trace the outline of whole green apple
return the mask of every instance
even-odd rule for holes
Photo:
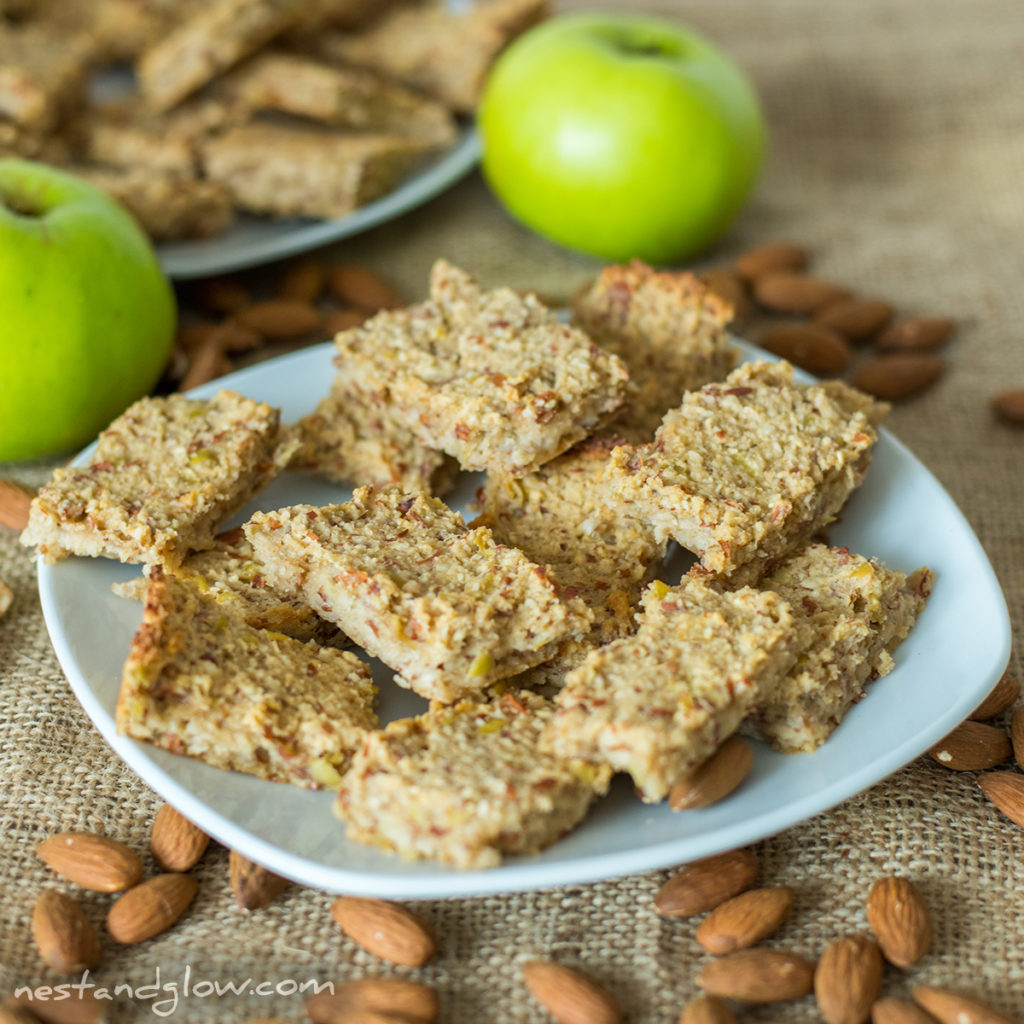
[[[111,198],[85,182],[51,167],[25,160],[0,159],[0,461],[39,458],[81,446],[155,384],[169,356],[176,319],[174,296],[149,243],[131,216]]]
[[[498,59],[485,85],[478,120],[483,146],[482,169],[490,185],[515,218],[562,245],[617,261],[637,257],[656,264],[672,263],[704,249],[726,229],[753,187],[761,164],[765,127],[756,95],[746,77],[726,55],[693,31],[665,21],[615,14],[579,14],[550,19],[521,36]]]

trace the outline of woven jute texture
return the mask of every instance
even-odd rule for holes
[[[950,314],[960,322],[944,379],[928,395],[896,409],[888,424],[940,479],[961,506],[993,562],[1015,621],[1024,621],[1024,433],[994,420],[987,403],[995,391],[1024,384],[1024,13],[1018,0],[873,0],[828,4],[815,0],[652,0],[631,6],[684,19],[717,41],[746,67],[760,90],[772,133],[765,172],[753,201],[707,263],[724,262],[751,244],[781,237],[803,241],[813,250],[814,270],[866,294],[889,298],[905,313]],[[658,919],[651,897],[669,871],[561,890],[412,904],[436,928],[440,954],[421,971],[389,967],[347,941],[329,917],[330,896],[294,887],[265,911],[237,910],[227,885],[227,852],[216,847],[196,869],[200,893],[185,918],[166,934],[135,948],[104,941],[104,966],[92,978],[105,986],[173,986],[114,1004],[111,1019],[234,1022],[260,1017],[302,1020],[302,996],[286,994],[304,980],[336,981],[369,973],[410,974],[437,986],[450,1024],[546,1021],[522,984],[518,963],[541,955],[584,967],[608,985],[636,1024],[676,1021],[702,959],[691,922]],[[935,950],[914,969],[886,972],[884,991],[905,996],[915,982],[946,985],[981,995],[1009,1016],[1024,1020],[1024,834],[986,802],[972,773],[953,773],[924,758],[832,811],[757,844],[764,884],[789,884],[797,892],[792,917],[770,944],[816,957],[836,934],[866,929],[864,900],[874,878],[898,872],[918,882],[935,915]],[[41,965],[30,938],[31,909],[42,887],[62,884],[34,857],[35,844],[60,829],[98,830],[144,851],[159,799],[112,755],[71,694],[51,648],[36,595],[34,564],[11,532],[0,529],[0,574],[16,592],[0,631],[0,991],[60,980]],[[472,269],[488,284],[506,283],[562,298],[595,272],[596,262],[557,249],[511,222],[474,175],[448,193],[404,218],[338,246],[328,255],[378,267],[411,297],[422,295],[430,262],[441,254]],[[811,998],[746,1014],[744,1019],[817,1020]],[[209,982],[242,984],[248,978],[286,993],[245,998],[211,995]],[[38,485],[51,467],[0,467],[0,473]],[[87,912],[101,926],[109,897],[82,895]]]

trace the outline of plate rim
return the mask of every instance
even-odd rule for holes
[[[667,868],[758,841],[826,812],[877,784],[920,756],[966,717],[995,684],[1009,661],[1012,637],[1009,613],[1001,586],[981,542],[957,504],[927,466],[886,428],[879,433],[901,458],[911,459],[945,497],[975,557],[988,571],[985,583],[999,613],[998,645],[992,651],[986,671],[923,730],[910,734],[884,757],[874,759],[842,779],[785,804],[705,832],[626,851],[599,852],[555,862],[506,859],[499,868],[464,871],[427,861],[425,871],[405,873],[334,867],[284,849],[242,827],[204,802],[153,760],[148,745],[117,734],[113,717],[108,714],[78,665],[59,620],[53,570],[37,556],[38,585],[46,627],[59,662],[85,714],[122,761],[145,783],[218,841],[296,883],[333,893],[354,893],[404,899],[470,897],[579,885]],[[246,378],[282,361],[310,359],[331,350],[331,341],[250,366],[188,393],[194,397],[207,397],[223,386],[243,391]],[[777,358],[740,339],[732,339],[739,343],[745,358]],[[95,440],[71,460],[78,463],[95,448]]]

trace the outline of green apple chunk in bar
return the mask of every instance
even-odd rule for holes
[[[270,580],[286,592],[299,594],[322,616],[334,622],[359,645],[397,671],[396,682],[430,699],[448,702],[480,692],[496,682],[550,658],[565,639],[587,633],[592,614],[579,598],[561,594],[554,580],[518,550],[498,544],[487,528],[466,529],[461,517],[435,498],[390,487],[359,489],[346,504],[315,508],[301,505],[254,515],[244,529]]]
[[[877,424],[887,408],[841,382],[796,383],[790,364],[762,361],[741,365],[721,383],[713,383],[687,394],[680,407],[668,413],[650,444],[615,449],[608,467],[611,500],[699,557],[703,570],[729,577],[735,583],[753,583],[780,558],[803,543],[835,518],[868,469]]]
[[[507,287],[485,292],[470,275],[441,259],[432,267],[430,300],[406,309],[381,312],[363,325],[336,335],[337,367],[352,389],[363,394],[377,394],[425,445],[452,454],[464,469],[489,471],[517,478],[555,457],[600,427],[621,405],[628,373],[619,358],[598,348],[582,331],[562,324],[533,295],[521,296]]]
[[[151,572],[142,624],[134,639],[124,668],[116,715],[117,732],[219,767],[312,788],[336,788],[352,754],[378,722],[372,707],[375,691],[368,666],[353,654],[252,627],[187,581],[166,574],[157,565]]]
[[[541,851],[570,831],[581,820],[595,797],[607,792],[611,771],[576,759],[559,757],[540,749],[540,739],[552,713],[552,703],[536,693],[510,691],[488,703],[467,699],[446,707],[437,706],[419,717],[401,720],[367,736],[339,790],[337,812],[347,825],[347,838],[392,851],[409,860],[436,859],[464,868],[488,868],[498,865],[503,853],[523,854]]]
[[[138,400],[100,435],[98,447],[87,465],[59,468],[32,502],[29,523],[20,540],[35,547],[50,563],[71,555],[104,556],[130,563],[178,565],[190,551],[213,547],[217,526],[279,474],[279,410],[223,389],[209,400],[190,399],[180,395]]]
[[[809,642],[784,680],[756,704],[740,730],[771,742],[776,748],[788,753],[812,751],[828,738],[854,703],[864,696],[865,684],[889,673],[894,664],[891,652],[906,638],[929,596],[934,576],[928,568],[921,568],[908,575],[888,568],[881,562],[822,544],[811,544],[792,555],[759,583],[759,589],[773,592],[789,603],[798,627],[809,634]]]
[[[581,666],[569,674],[557,698],[557,711],[544,737],[548,748],[563,756],[574,756],[630,774],[644,802],[662,801],[676,781],[704,762],[735,729],[758,700],[776,686],[791,666],[804,639],[793,631],[794,620],[787,603],[777,596],[748,588],[723,594],[699,579],[689,579],[675,589],[655,580],[645,593],[637,632],[592,651]]]

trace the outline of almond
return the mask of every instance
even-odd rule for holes
[[[107,927],[110,934],[117,942],[128,945],[144,941],[164,932],[176,922],[194,898],[198,887],[196,881],[188,875],[170,873],[155,876],[127,891],[111,907],[107,916]]]
[[[14,1017],[12,1023],[20,1024],[24,1021],[34,1024],[41,1021],[45,1024],[96,1024],[104,1016],[104,1008],[110,1006],[109,1002],[100,1002],[89,988],[80,991],[76,990],[70,998],[64,999],[33,1000],[30,996],[7,997],[3,1004],[3,1008],[13,1013],[20,1013],[21,1017]]]
[[[333,992],[321,992],[310,998],[305,1005],[306,1013],[315,1024],[331,1024],[340,1019],[349,1020],[348,1014],[362,1011],[401,1016],[402,1020],[422,1022],[428,1024],[436,1020],[439,1012],[439,1004],[436,992],[426,984],[402,978],[364,977],[335,987]]]
[[[14,594],[12,589],[0,578],[0,619],[4,616],[9,609],[14,599]]]
[[[873,359],[863,364],[853,377],[853,383],[857,388],[884,400],[895,401],[911,397],[931,386],[942,374],[945,369],[945,362],[937,356],[926,354],[902,354]]]
[[[983,774],[978,780],[978,784],[985,796],[1007,817],[1016,824],[1024,828],[1024,776],[1012,771],[1001,771]]]
[[[368,316],[367,312],[351,309],[332,311],[326,314],[324,320],[324,330],[328,337],[332,337],[337,334],[350,329],[361,326],[366,320]]]
[[[315,302],[323,291],[326,281],[326,269],[322,263],[313,259],[304,259],[290,266],[282,277],[278,290],[279,298],[296,300],[307,303]]]
[[[799,955],[772,949],[756,948],[738,951],[705,964],[696,977],[697,984],[707,992],[718,997],[752,1003],[760,1003],[801,998],[811,992],[815,965]]]
[[[190,353],[197,349],[205,343],[217,332],[219,325],[212,323],[193,323],[179,327],[176,336],[176,343]]]
[[[753,759],[753,752],[750,744],[740,737],[734,736],[726,740],[711,757],[692,773],[679,780],[672,788],[669,797],[669,806],[675,811],[698,809],[712,805],[727,796],[737,788],[749,772]]]
[[[696,930],[695,938],[712,955],[727,954],[753,945],[775,932],[788,917],[792,907],[793,891],[788,885],[751,890],[729,899],[711,911]]]
[[[920,352],[929,351],[945,343],[956,327],[956,321],[947,317],[914,317],[900,320],[888,327],[876,340],[876,345],[879,349],[887,351]]]
[[[1004,673],[993,689],[969,717],[973,720],[986,720],[996,717],[1014,704],[1020,695],[1020,686],[1015,677],[1008,673]]]
[[[321,328],[321,318],[319,313],[310,303],[289,299],[276,299],[256,303],[238,310],[234,315],[235,322],[271,340],[287,340],[311,333]]]
[[[179,390],[185,392],[209,382],[222,375],[224,371],[224,353],[215,330],[196,348],[192,350],[188,368],[179,385]]]
[[[30,506],[34,496],[33,492],[12,480],[6,479],[0,479],[0,524],[19,531],[24,530],[28,523]]]
[[[993,396],[991,400],[991,405],[994,412],[1004,420],[1015,425],[1024,424],[1024,389],[1017,389],[1000,392]]]
[[[204,280],[194,285],[190,290],[196,301],[212,313],[229,314],[250,304],[251,300],[248,290],[235,278],[217,277]]]
[[[331,906],[332,917],[345,933],[358,944],[378,957],[407,966],[421,966],[433,958],[436,948],[434,938],[427,924],[400,904],[384,900],[358,897],[339,897]]]
[[[655,910],[662,916],[689,917],[712,909],[728,899],[749,888],[757,876],[758,860],[752,852],[745,850],[735,850],[694,862],[676,873],[662,885],[655,897]]]
[[[723,1001],[714,996],[704,994],[696,996],[686,1004],[679,1019],[678,1024],[737,1024],[737,1019],[735,1015]]]
[[[751,281],[768,273],[782,271],[795,272],[805,270],[809,261],[809,255],[806,247],[791,242],[781,241],[761,244],[742,253],[736,260],[734,266],[736,274],[743,280]]]
[[[725,268],[710,268],[701,273],[700,277],[710,291],[729,305],[733,311],[731,322],[736,325],[744,323],[749,317],[751,311],[749,298],[744,284],[736,274]]]
[[[533,960],[522,965],[523,978],[534,998],[561,1024],[618,1024],[623,1018],[618,1003],[604,988],[582,971],[547,960]]]
[[[806,274],[784,271],[767,273],[757,277],[753,284],[754,297],[762,307],[776,312],[791,313],[812,313],[827,305],[852,296],[848,290],[836,284]]]
[[[79,973],[86,969],[97,968],[101,959],[99,941],[95,930],[76,901],[70,896],[49,888],[41,893],[34,907],[32,918],[32,930],[35,943],[44,961],[55,970],[64,973]]]
[[[868,924],[877,939],[885,958],[895,966],[905,968],[917,962],[930,950],[932,939],[932,922],[928,905],[919,891],[908,879],[900,877],[883,877],[874,883],[869,893],[866,906]]]
[[[888,323],[893,314],[893,308],[889,303],[875,299],[849,298],[830,303],[818,310],[814,318],[814,323],[836,331],[851,342],[862,342],[872,337]]]
[[[1011,717],[1010,732],[1015,761],[1020,769],[1024,771],[1024,706],[1015,710]]]
[[[379,275],[363,267],[352,264],[344,264],[333,267],[329,272],[328,281],[330,289],[342,303],[373,313],[383,309],[391,309],[403,306],[404,302],[394,289]]]
[[[994,767],[1008,760],[1012,754],[1011,740],[1003,730],[987,724],[968,720],[964,722],[928,751],[929,755],[939,763],[953,770],[982,770]]]
[[[839,333],[828,327],[817,324],[788,323],[775,326],[765,331],[759,342],[761,346],[809,372],[822,376],[830,376],[840,373],[848,364],[851,353],[848,343]]]
[[[150,846],[158,865],[167,872],[186,872],[196,864],[205,851],[210,841],[207,835],[170,805],[165,803],[156,816],[151,833]]]
[[[54,871],[85,889],[101,892],[117,892],[131,888],[141,879],[143,868],[141,860],[135,852],[121,842],[93,833],[79,832],[66,832],[50,837],[36,848],[37,855]]]
[[[229,883],[239,906],[250,911],[263,908],[275,900],[289,884],[288,880],[247,859],[236,851],[231,851],[229,858]]]
[[[228,320],[218,325],[212,335],[216,340],[223,351],[232,353],[248,351],[259,347],[264,341],[263,335],[233,320]]]
[[[848,935],[836,939],[827,946],[818,963],[814,978],[815,997],[827,1024],[861,1024],[868,1020],[871,1006],[878,994],[882,982],[883,964],[881,952],[877,944],[863,935]]]
[[[936,1024],[935,1019],[915,1004],[906,1000],[889,997],[875,1001],[871,1009],[871,1017],[873,1024]]]
[[[1012,1019],[977,999],[945,988],[929,986],[916,986],[913,990],[913,998],[917,1004],[943,1024],[1014,1024]]]

